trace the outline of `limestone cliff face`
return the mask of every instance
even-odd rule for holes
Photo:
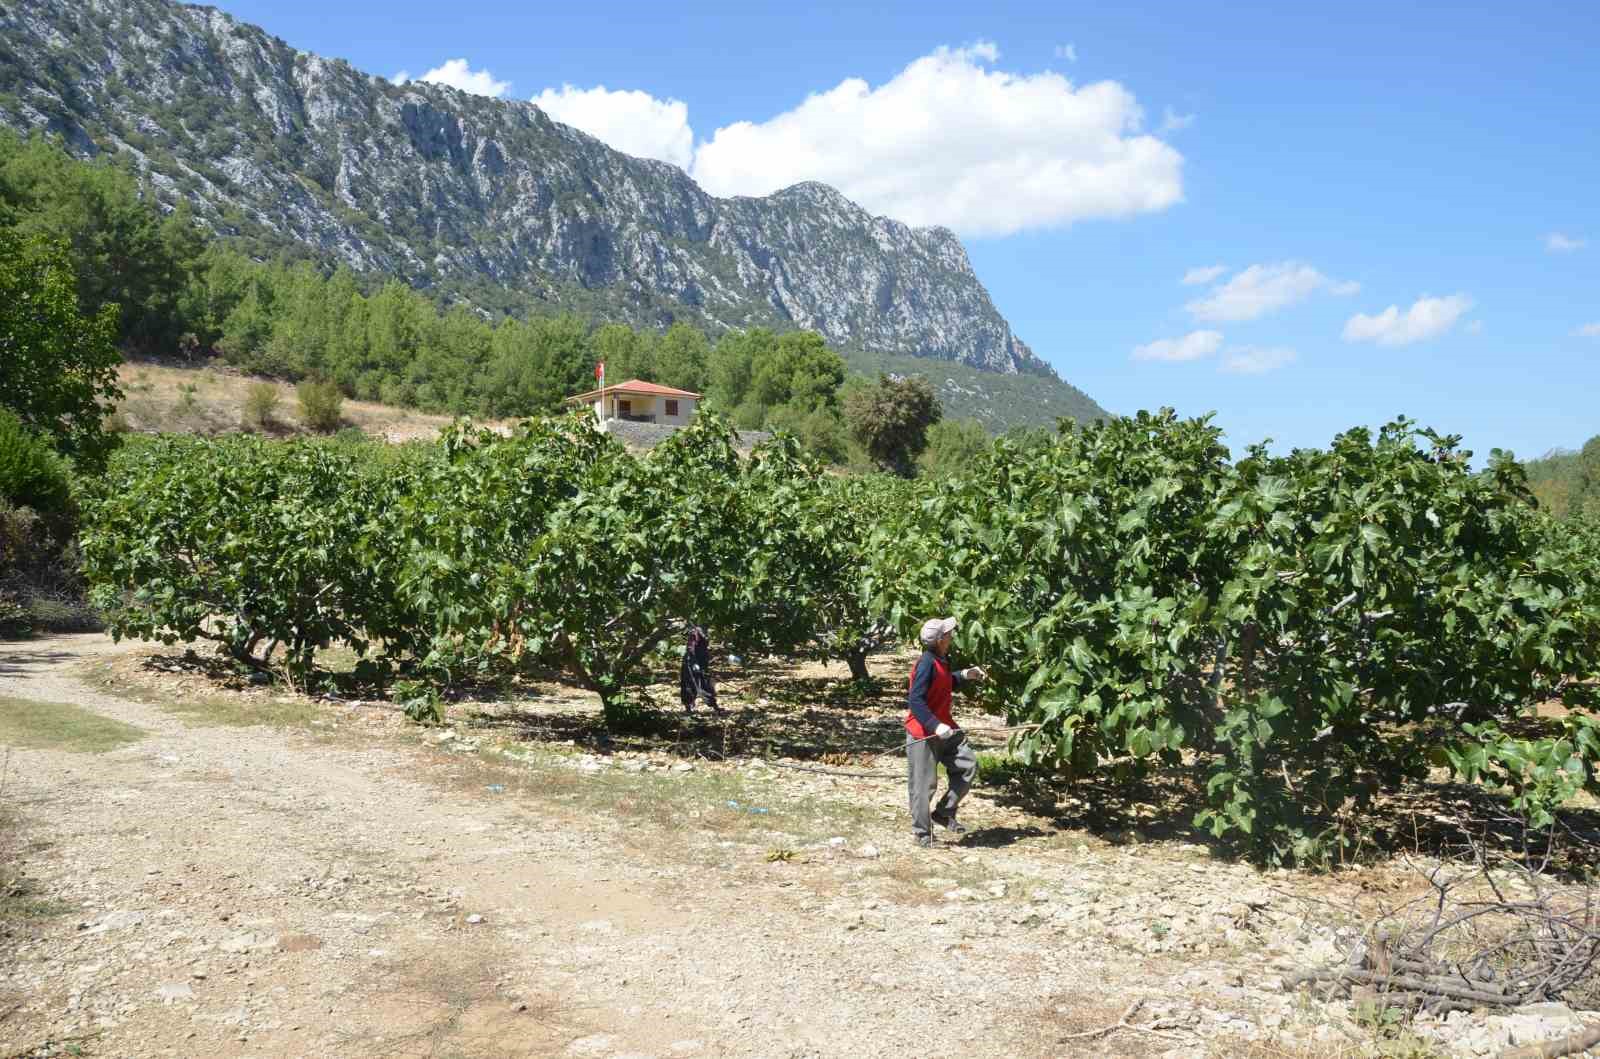
[[[841,347],[959,362],[982,371],[1055,377],[999,315],[953,233],[872,216],[827,186],[806,182],[763,198],[714,198],[673,165],[628,156],[550,118],[531,103],[488,99],[429,84],[399,84],[305,52],[215,9],[149,0],[0,0],[0,122],[60,133],[77,153],[125,152],[144,170],[164,201],[188,200],[213,230],[263,244],[303,243],[358,270],[387,272],[473,298],[475,290],[510,287],[558,305],[646,322],[688,317],[714,327],[797,326],[816,330]]]

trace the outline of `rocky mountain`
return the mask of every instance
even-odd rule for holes
[[[658,323],[685,317],[715,330],[756,325],[811,328],[860,357],[934,358],[988,373],[1034,376],[1042,388],[1092,417],[1099,407],[1065,384],[1011,330],[978,280],[958,238],[943,228],[915,228],[867,213],[830,187],[806,182],[762,198],[709,196],[676,166],[624,154],[522,102],[490,99],[416,81],[402,85],[302,51],[214,8],[148,0],[0,0],[0,120],[18,129],[48,129],[82,156],[113,150],[133,160],[167,203],[185,199],[214,231],[268,250],[298,245],[362,271],[387,273],[491,308],[510,291],[599,316]]]

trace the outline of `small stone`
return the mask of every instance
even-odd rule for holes
[[[467,924],[476,925],[484,922],[484,916],[477,914],[471,914],[466,917]]]
[[[869,843],[861,846],[857,851],[860,857],[870,859],[875,859],[880,856],[880,852],[875,845]]]
[[[158,998],[165,1004],[170,1004],[179,1000],[194,1000],[194,993],[192,987],[186,982],[178,982],[176,983],[165,983],[160,986],[157,991]]]
[[[322,948],[324,942],[319,937],[309,934],[290,934],[281,936],[277,939],[276,948],[281,952],[297,952],[312,951]]]
[[[836,836],[828,839],[828,845],[833,848],[841,848],[845,846],[847,841],[844,837]]]
[[[232,935],[220,942],[218,946],[221,951],[231,953],[246,953],[252,950],[258,942],[254,934],[244,933]]]
[[[694,771],[694,767],[693,763],[683,762],[673,766],[673,771],[680,773],[686,773]]]

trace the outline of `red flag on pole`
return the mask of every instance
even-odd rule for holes
[[[603,387],[604,383],[604,361],[600,359],[597,363],[595,370],[595,375],[598,385]]]

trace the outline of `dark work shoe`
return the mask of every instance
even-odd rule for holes
[[[917,846],[925,848],[929,848],[935,845],[934,841],[931,835],[914,835],[914,841]]]
[[[948,816],[936,811],[931,814],[932,821],[954,834],[964,834],[968,829],[952,816]]]

